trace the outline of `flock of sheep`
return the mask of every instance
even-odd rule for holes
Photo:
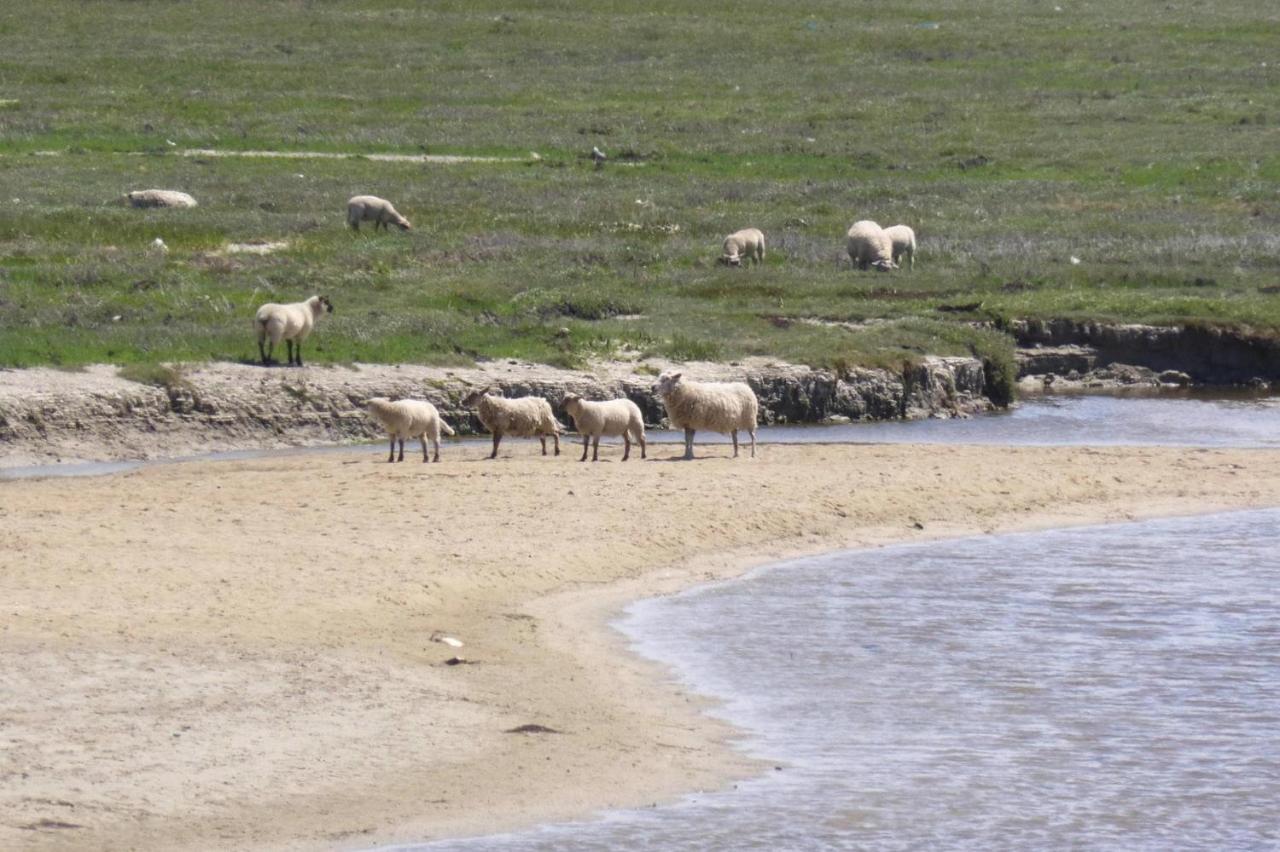
[[[699,428],[732,436],[735,459],[739,454],[738,431],[746,431],[750,437],[752,458],[755,454],[758,401],[750,386],[741,382],[724,383],[698,382],[685,379],[681,372],[664,372],[651,390],[660,398],[673,428],[685,430],[685,459],[693,459],[693,438]],[[542,455],[547,455],[547,437],[553,439],[555,456],[560,454],[560,435],[564,430],[545,397],[504,398],[488,387],[471,391],[462,399],[462,406],[475,409],[482,424],[492,435],[491,459],[496,457],[503,436],[540,438]],[[600,437],[623,437],[624,444],[623,462],[628,461],[632,443],[639,444],[642,459],[647,457],[645,430],[640,408],[626,397],[605,401],[590,401],[570,392],[561,401],[583,440],[583,452],[579,461],[585,462],[590,448],[593,461],[597,461]],[[390,400],[380,397],[369,400],[368,410],[390,437],[388,462],[404,461],[404,440],[416,438],[422,443],[423,462],[440,461],[439,446],[441,434],[456,434],[430,402],[419,400]],[[428,440],[434,452],[429,455]]]
[[[662,402],[673,428],[685,430],[685,459],[693,459],[693,437],[698,428],[732,435],[735,458],[739,454],[738,431],[748,432],[754,458],[759,401],[746,383],[710,383],[685,380],[680,372],[662,373],[652,390]],[[546,456],[546,438],[552,437],[555,455],[560,455],[559,436],[563,430],[546,398],[534,397],[507,399],[485,388],[468,393],[461,404],[473,409],[494,440],[490,458],[495,458],[503,436],[538,437]],[[600,437],[622,437],[625,445],[623,461],[628,460],[633,441],[639,445],[642,459],[646,457],[645,430],[639,407],[627,398],[593,402],[570,393],[561,402],[583,440],[582,462],[591,449],[593,461],[597,460]],[[390,400],[379,397],[368,401],[368,410],[390,435],[389,462],[403,461],[405,439],[420,439],[424,461],[439,461],[440,434],[456,434],[431,403],[419,400]],[[334,312],[329,298],[318,294],[298,303],[261,305],[253,319],[262,363],[270,364],[276,346],[285,342],[289,365],[302,366],[301,346],[324,314]],[[894,270],[905,256],[913,268],[916,245],[914,230],[903,224],[884,229],[870,220],[857,221],[847,232],[847,250],[852,262],[861,269]],[[347,225],[357,231],[361,222],[373,222],[375,230],[393,225],[407,231],[413,226],[389,201],[372,195],[357,195],[347,202]],[[756,265],[765,258],[764,234],[757,228],[747,228],[726,236],[719,262],[737,268],[745,257]],[[125,200],[134,207],[195,207],[197,202],[189,194],[168,190],[143,190],[126,193]],[[428,440],[435,453],[428,453]]]

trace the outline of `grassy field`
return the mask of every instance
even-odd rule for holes
[[[0,366],[256,358],[250,319],[257,304],[327,293],[337,306],[305,351],[310,362],[468,363],[477,358],[517,357],[570,366],[629,350],[681,359],[765,355],[818,365],[893,364],[926,352],[1008,357],[1009,338],[973,324],[1019,317],[1210,323],[1280,332],[1280,6],[1251,0],[1091,3],[1014,0],[915,2],[483,2],[51,1],[0,7]],[[842,235],[859,218],[914,225],[921,241],[916,270],[879,274],[850,269]],[[389,196],[416,226],[409,234],[350,233],[342,221],[345,198],[365,192]],[[770,254],[762,269],[733,271],[714,264],[723,234],[750,225],[766,231]],[[136,211],[117,202],[125,190],[152,187],[185,189],[201,201],[193,211]],[[529,156],[537,161],[443,165],[368,160],[368,152]],[[178,156],[189,148],[341,152],[351,158],[298,160]],[[286,241],[271,255],[232,254],[229,243]],[[596,144],[612,157],[599,171],[583,155]],[[170,247],[164,256],[148,249],[158,236]]]

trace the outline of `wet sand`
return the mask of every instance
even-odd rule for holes
[[[597,464],[537,455],[537,444],[513,443],[495,463],[476,445],[446,445],[443,464],[385,464],[382,452],[164,465],[107,477],[0,482],[0,849],[215,849],[348,848],[510,828],[652,802],[722,785],[759,769],[727,747],[734,733],[700,714],[701,700],[680,693],[651,665],[631,658],[605,623],[624,601],[734,574],[779,558],[858,545],[1280,504],[1280,451],[909,446],[764,446],[757,459],[730,460],[725,446],[701,447],[697,463],[670,462],[678,447],[655,447],[648,462],[619,463],[620,447]],[[556,732],[506,733],[527,724]],[[459,638],[461,649],[434,640],[440,634]]]

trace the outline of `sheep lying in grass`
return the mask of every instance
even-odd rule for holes
[[[758,229],[754,228],[746,228],[733,233],[726,237],[723,243],[723,250],[718,262],[727,265],[737,267],[741,265],[741,261],[744,256],[757,264],[762,262],[765,256],[764,234]]]
[[[392,203],[379,197],[368,195],[359,195],[351,198],[347,203],[347,223],[354,230],[358,231],[360,222],[365,221],[373,221],[375,231],[380,227],[387,231],[390,223],[405,231],[411,230],[411,222],[397,212]]]
[[[642,458],[646,458],[646,442],[643,420],[639,407],[631,400],[623,398],[602,402],[585,400],[577,394],[570,393],[564,397],[563,406],[574,422],[576,430],[583,436],[584,445],[581,461],[586,462],[588,445],[592,445],[592,461],[598,461],[598,447],[601,436],[622,436],[624,440],[624,462],[628,460],[632,440],[636,441],[640,446]]]
[[[124,197],[129,204],[136,208],[189,208],[197,206],[196,200],[190,195],[184,192],[169,190],[150,189],[127,192]]]
[[[464,407],[475,408],[482,423],[493,435],[493,449],[489,458],[496,458],[500,441],[503,436],[526,437],[536,436],[540,439],[543,455],[547,455],[546,436],[550,435],[554,439],[555,455],[560,455],[559,435],[564,428],[555,418],[549,402],[540,397],[526,397],[511,399],[489,395],[490,386],[470,392],[461,402]]]
[[[453,429],[443,421],[434,405],[426,401],[412,400],[391,401],[381,396],[368,400],[368,411],[386,430],[390,437],[390,453],[387,462],[404,461],[404,444],[406,438],[417,438],[421,441],[424,463],[429,461],[427,442],[429,438],[434,451],[434,462],[440,462],[439,447],[441,432],[448,435],[455,434]],[[396,444],[399,439],[399,457],[396,459]]]
[[[910,268],[914,269],[914,256],[916,249],[916,240],[914,230],[908,226],[900,224],[883,229],[885,234],[890,240],[892,248],[892,260],[896,265],[901,266],[901,258],[905,256],[909,261]]]
[[[738,430],[748,430],[751,440],[751,456],[755,457],[756,431],[758,401],[750,387],[744,383],[709,383],[684,380],[681,373],[665,372],[660,377],[652,389],[660,398],[666,410],[672,427],[678,429],[683,428],[685,433],[685,460],[693,459],[693,440],[696,429],[706,429],[732,435],[735,459],[738,455]]]
[[[892,242],[885,232],[876,222],[863,220],[854,223],[848,231],[847,251],[851,259],[860,269],[865,270],[870,266],[880,271],[884,271],[896,268],[893,259]]]
[[[319,318],[326,312],[333,313],[333,305],[326,296],[313,296],[305,301],[297,303],[281,304],[268,303],[258,309],[254,321],[262,364],[271,363],[271,356],[276,345],[282,340],[286,341],[288,351],[289,365],[302,366],[301,349],[302,342],[309,336]],[[264,350],[264,341],[270,343]]]

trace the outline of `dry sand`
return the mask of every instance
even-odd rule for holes
[[[94,479],[0,482],[0,849],[179,849],[350,848],[515,827],[714,788],[757,769],[727,746],[735,733],[699,714],[703,703],[671,686],[664,673],[627,655],[605,620],[626,599],[673,590],[791,555],[883,542],[1280,504],[1280,451],[876,446],[764,446],[756,460],[729,460],[725,446],[703,447],[696,463],[670,462],[678,447],[654,447],[649,461],[577,463],[575,455],[542,458],[533,444],[515,442],[493,463],[476,444],[445,446],[443,463],[386,465],[382,452],[168,465]],[[432,640],[437,631],[463,640],[459,650]],[[559,733],[504,733],[528,723]],[[457,653],[472,664],[443,665]]]

